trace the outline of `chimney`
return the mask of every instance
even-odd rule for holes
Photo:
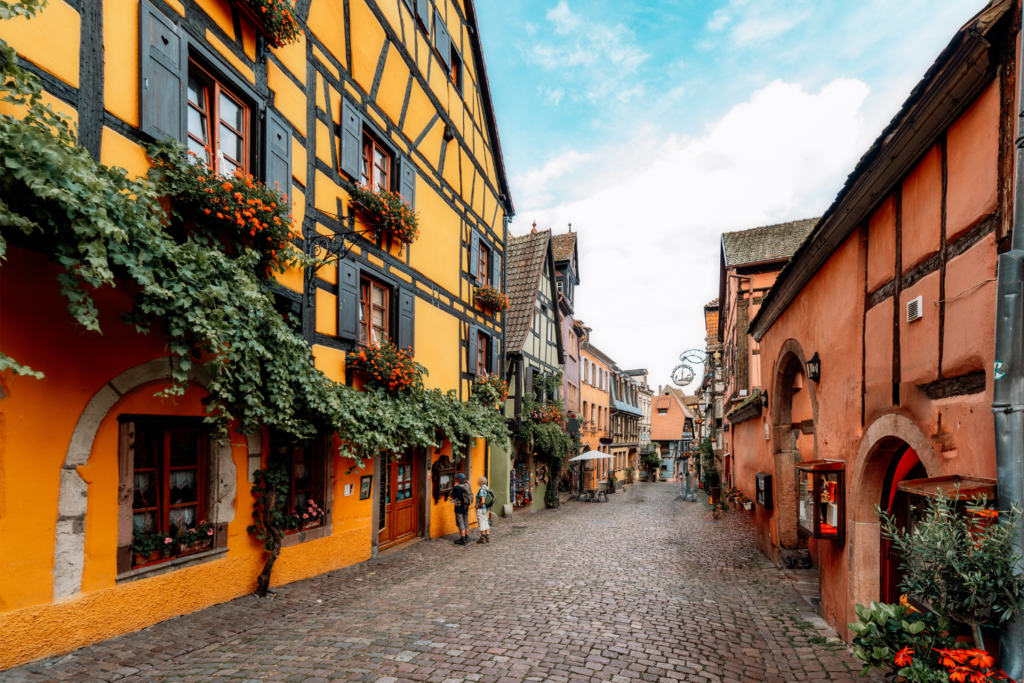
[[[537,232],[536,221],[534,221],[532,226],[531,233],[531,234],[535,234]]]

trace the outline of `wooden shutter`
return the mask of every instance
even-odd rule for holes
[[[417,177],[417,171],[414,163],[409,156],[401,155],[398,160],[399,164],[399,193],[406,201],[412,210],[415,210],[415,194]]]
[[[185,92],[188,74],[188,46],[186,34],[148,2],[141,0],[140,12],[140,129],[157,140],[169,138],[185,142],[187,131],[187,108]]]
[[[265,167],[265,184],[270,188],[275,189],[290,197],[292,172],[291,167],[291,128],[285,121],[283,117],[268,108],[266,112],[266,136],[264,153]]]
[[[343,339],[350,340],[357,340],[359,328],[359,299],[360,269],[356,263],[346,260],[340,260],[338,266],[338,336]]]
[[[535,391],[534,383],[535,381],[535,369],[531,366],[527,366],[525,371],[524,380],[525,385],[524,388],[524,395],[536,392]]]
[[[479,240],[479,236],[476,230],[471,228],[470,245],[470,256],[469,273],[474,278],[478,278],[479,265],[479,251],[480,247]]]
[[[490,339],[491,365],[490,373],[500,375],[502,367],[501,342],[501,338],[499,336],[491,334]]]
[[[478,339],[479,338],[477,327],[471,324],[469,327],[468,352],[468,374],[476,376],[477,371]]]
[[[416,0],[417,15],[429,34],[430,14],[430,5],[429,0]]]
[[[397,342],[399,347],[414,352],[415,327],[415,303],[416,299],[415,292],[408,288],[398,289],[398,327]]]
[[[491,286],[496,290],[501,291],[501,255],[496,250],[492,250]]]
[[[360,177],[360,163],[362,136],[362,117],[356,106],[343,96],[342,101],[342,118],[340,170],[358,183]]]
[[[451,60],[451,40],[442,17],[439,12],[435,11],[434,20],[435,46],[444,64],[450,68]]]

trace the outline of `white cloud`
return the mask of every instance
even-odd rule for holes
[[[665,383],[680,351],[704,345],[702,306],[718,294],[719,233],[819,215],[831,201],[835,191],[874,135],[874,126],[866,122],[861,110],[869,88],[857,79],[835,79],[813,94],[797,85],[774,81],[734,107],[697,137],[666,134],[652,128],[641,128],[633,138],[586,155],[570,150],[512,179],[517,216],[511,232],[521,235],[535,219],[540,227],[556,226],[559,233],[569,221],[579,233],[582,284],[577,291],[577,316],[594,328],[594,343],[623,365],[649,364],[653,383]],[[568,198],[555,204],[554,196]]]
[[[535,40],[527,46],[518,46],[526,60],[558,75],[565,80],[559,101],[568,94],[591,100],[622,90],[622,84],[633,85],[623,100],[627,100],[644,91],[641,84],[634,84],[636,71],[651,55],[635,42],[632,32],[622,24],[607,24],[573,12],[565,0],[561,0],[545,14],[551,30],[547,37],[537,38],[538,31],[535,27],[527,33]]]
[[[804,0],[761,0],[754,2],[747,0],[731,0],[726,5],[714,10],[706,24],[706,29],[713,34],[727,30],[730,42],[736,47],[746,47],[774,39],[799,25],[812,15],[813,7]],[[701,44],[705,49],[713,44],[712,40],[704,39]]]
[[[553,105],[558,106],[565,94],[564,89],[560,87],[555,88],[538,86],[538,91],[543,93],[545,102]]]
[[[575,31],[580,26],[581,22],[580,16],[572,12],[569,8],[566,0],[560,0],[557,6],[547,12],[546,18],[556,25],[556,33],[565,34]]]

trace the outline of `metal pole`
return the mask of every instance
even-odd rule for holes
[[[1024,392],[1024,349],[1022,345],[1022,323],[1024,319],[1024,135],[1024,112],[1019,111],[1016,144],[1016,176],[1013,231],[1010,251],[1000,254],[998,261],[997,296],[993,385],[993,405],[998,490],[997,504],[999,511],[1007,511],[1014,505],[1020,506],[1024,500]],[[1024,678],[1024,617],[1019,617],[1002,628],[1000,641],[1001,667],[1013,681]],[[1019,72],[1024,59],[1024,43],[1022,53],[1017,57],[1018,85],[1024,102],[1024,80]],[[1019,522],[1014,545],[1018,552],[1024,547],[1024,530]]]

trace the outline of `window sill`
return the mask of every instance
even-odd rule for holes
[[[163,562],[127,571],[116,576],[114,581],[119,584],[152,577],[172,571],[208,562],[223,557],[227,552],[227,547],[222,548],[216,548],[198,553],[179,557]]]
[[[331,526],[326,523],[320,526],[287,534],[283,537],[282,548],[296,545],[301,543],[326,537],[331,535]]]

